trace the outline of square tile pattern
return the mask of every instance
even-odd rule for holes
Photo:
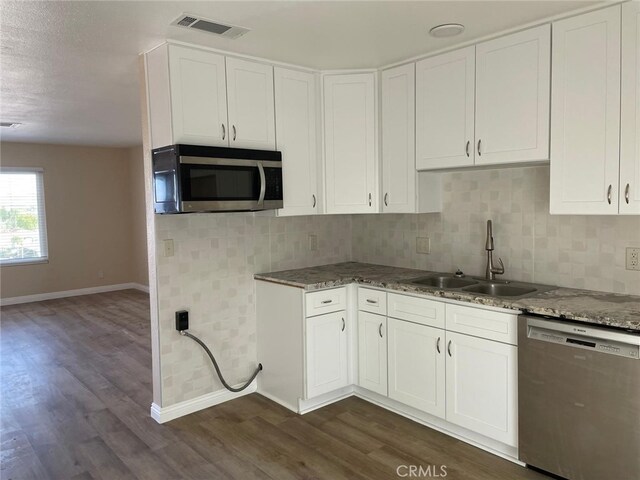
[[[549,167],[538,166],[443,173],[443,213],[435,214],[334,215],[292,217],[271,217],[249,214],[199,214],[156,217],[157,272],[160,326],[162,406],[169,406],[222,388],[204,352],[189,339],[179,336],[174,329],[174,311],[185,309],[190,310],[190,329],[213,350],[228,381],[234,385],[248,378],[257,364],[254,273],[306,267],[350,260],[439,271],[453,271],[460,266],[467,274],[480,275],[484,274],[486,219],[494,222],[495,256],[503,259],[506,271],[504,278],[621,293],[640,294],[640,272],[625,270],[625,247],[640,246],[640,216],[549,216]],[[431,254],[416,254],[416,239],[419,235],[431,238]],[[167,258],[162,256],[162,239],[174,239],[175,256]],[[308,234],[318,235],[318,249],[312,252],[309,248]]]

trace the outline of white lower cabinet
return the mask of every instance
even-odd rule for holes
[[[397,319],[388,318],[388,354],[389,358],[388,367],[389,397],[410,406],[438,417],[445,418],[445,363],[444,352],[445,334],[444,330]]]
[[[512,446],[517,446],[517,346],[447,331],[446,336],[446,419],[450,422]]]
[[[348,385],[348,344],[346,314],[345,310],[306,318],[306,398],[311,398],[343,387]]]
[[[387,318],[384,316],[360,311],[358,317],[358,385],[381,395],[387,395]]]

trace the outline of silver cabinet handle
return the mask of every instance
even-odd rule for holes
[[[389,194],[387,193],[385,193],[384,200],[385,206],[388,206],[388,198]]]
[[[626,204],[629,204],[630,190],[630,185],[631,184],[627,183],[625,189],[625,200]]]
[[[470,145],[470,141],[467,141],[466,143],[465,152],[467,157],[471,156],[470,155],[469,149]]]
[[[344,331],[346,326],[346,323],[344,318],[342,318],[342,326],[341,331]]]
[[[221,124],[222,130],[222,140],[225,140],[226,134],[226,129],[224,123]]]
[[[316,206],[316,197],[314,193],[312,196],[313,201],[312,208],[315,208]]]
[[[451,345],[452,341],[450,340],[448,343],[447,350],[450,357],[452,356],[451,351]]]
[[[232,125],[233,136],[232,140],[235,141],[236,139],[237,133],[236,126],[234,125]]]
[[[438,337],[436,345],[436,348],[439,355],[441,353],[440,346],[441,337]]]
[[[608,204],[611,204],[612,200],[611,196],[612,192],[612,185],[609,185],[607,191],[607,198]]]
[[[372,195],[370,192],[368,195],[368,205],[371,206],[372,206]]]
[[[366,302],[372,304],[377,304],[378,302],[378,301],[370,299],[367,299]]]
[[[480,157],[481,155],[481,139],[479,139],[477,145],[477,152]]]
[[[380,338],[384,338],[383,337],[382,329],[383,325],[384,324],[380,323],[379,328],[379,334]]]
[[[332,303],[332,301],[330,298],[329,300],[325,300],[320,303],[324,304],[328,304]]]

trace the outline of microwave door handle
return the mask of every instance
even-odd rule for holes
[[[264,200],[266,192],[266,179],[264,169],[262,162],[258,161],[257,166],[259,171],[261,183],[259,198],[257,204],[260,208],[264,206]]]

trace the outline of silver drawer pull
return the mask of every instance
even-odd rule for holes
[[[368,195],[368,205],[371,206],[372,206],[372,195],[370,192]]]
[[[451,345],[452,341],[450,340],[448,343],[447,350],[450,357],[452,357],[451,350]]]
[[[439,355],[441,353],[440,346],[441,337],[438,337],[436,345],[436,348]]]
[[[383,329],[383,325],[384,324],[380,323],[379,328],[379,334],[380,338],[383,338],[382,327]]]
[[[372,304],[377,304],[378,302],[378,301],[370,299],[367,299],[366,302]]]
[[[236,130],[236,126],[234,125],[232,125],[233,137],[233,141],[236,141],[237,132]]]
[[[325,300],[320,303],[324,304],[328,304],[332,303],[332,301],[330,298],[329,300]]]
[[[479,139],[477,145],[477,151],[479,156],[481,156],[481,139]]]
[[[316,206],[316,197],[314,193],[312,196],[313,201],[312,208],[315,208]]]
[[[225,123],[221,124],[222,128],[222,140],[225,140],[226,134],[226,129],[224,124]]]
[[[609,185],[607,191],[607,199],[609,206],[612,202],[612,185]]]
[[[344,318],[342,318],[342,326],[341,331],[344,331],[346,326],[346,323]]]
[[[390,194],[386,193],[385,192],[384,199],[385,206],[388,206],[388,199],[389,195]]]
[[[465,152],[467,157],[471,156],[470,155],[469,150],[470,145],[470,141],[467,141],[466,143]]]

